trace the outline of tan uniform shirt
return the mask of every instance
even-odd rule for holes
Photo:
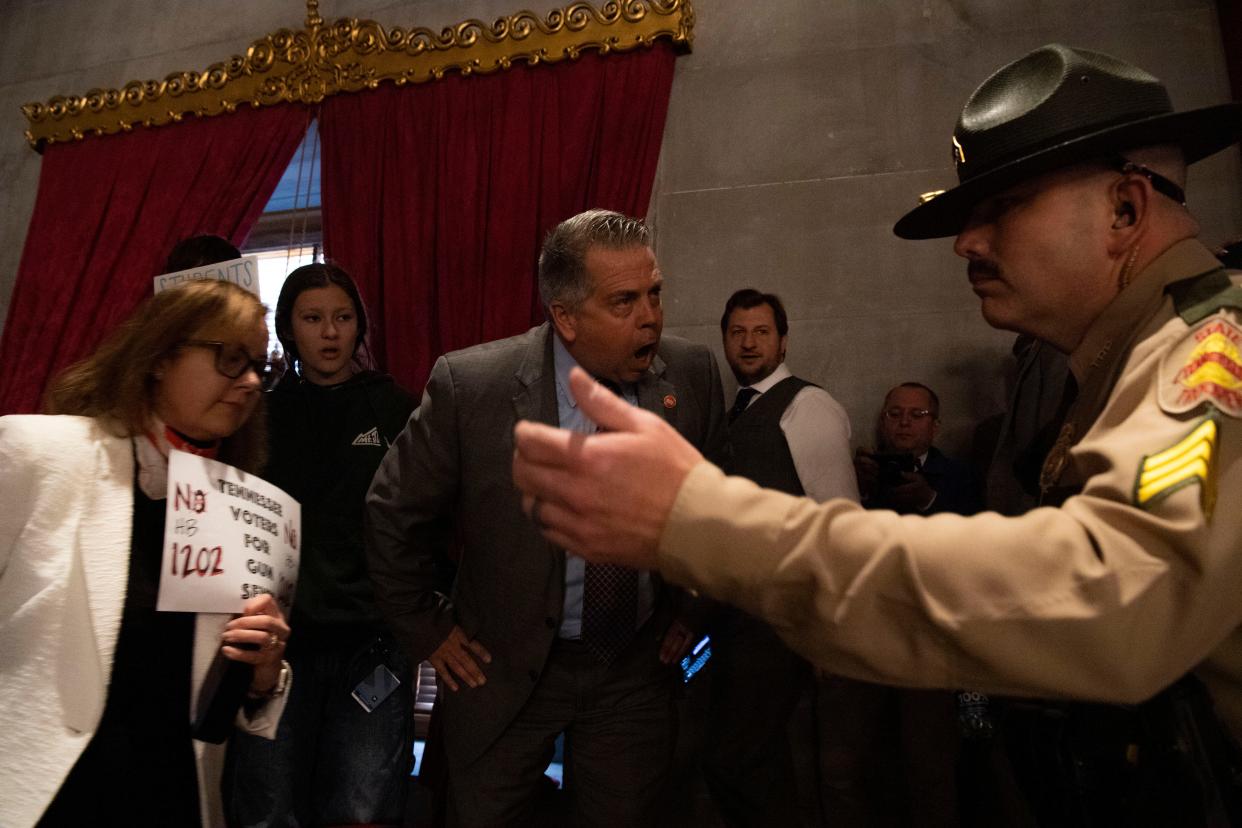
[[[1189,326],[1179,315],[1164,287],[1219,267],[1208,250],[1196,241],[1175,245],[1146,269],[1100,316],[1070,360],[1080,391],[1068,421],[1082,430],[1064,442],[1058,483],[1079,491],[1059,508],[1039,508],[1020,517],[938,515],[930,518],[867,510],[841,499],[820,504],[759,488],[703,462],[689,474],[678,495],[660,544],[661,568],[672,580],[697,587],[764,617],[796,650],[835,672],[882,683],[1121,702],[1145,700],[1193,668],[1204,679],[1233,733],[1242,737],[1242,430],[1242,318],[1229,307]],[[1098,416],[1087,417],[1098,394]]]

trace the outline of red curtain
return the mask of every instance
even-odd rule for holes
[[[646,214],[662,137],[673,72],[674,52],[666,43],[603,57],[593,53],[559,64],[517,67],[494,75],[473,77],[449,76],[440,81],[408,87],[385,86],[370,92],[332,97],[321,106],[322,180],[325,253],[357,279],[374,321],[371,347],[378,361],[405,386],[420,391],[436,357],[446,351],[517,333],[543,318],[536,287],[536,260],[542,238],[557,222],[590,207],[604,207],[639,216]]]
[[[39,188],[0,345],[0,413],[37,411],[45,384],[54,373],[85,355],[152,290],[152,281],[175,242],[198,233],[216,233],[240,246],[253,226],[306,131],[311,113],[303,106],[282,105],[258,109],[242,108],[234,113],[85,140],[48,146],[43,159]]]

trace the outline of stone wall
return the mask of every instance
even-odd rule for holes
[[[675,332],[720,349],[718,321],[724,302],[734,289],[748,285],[781,294],[792,317],[788,360],[794,371],[826,386],[850,411],[856,442],[871,442],[875,414],[888,387],[911,378],[937,388],[943,401],[942,444],[966,452],[974,423],[1001,408],[1012,335],[987,328],[950,240],[902,241],[891,234],[892,224],[922,193],[954,183],[949,137],[961,107],[973,89],[997,67],[1044,43],[1057,41],[1110,53],[1146,68],[1167,83],[1178,109],[1223,102],[1230,96],[1215,4],[1208,0],[1078,2],[1074,0],[874,0],[754,3],[749,0],[701,0],[694,52],[679,63],[653,206],[660,259],[669,281],[668,325]],[[1242,232],[1239,154],[1233,149],[1191,168],[1189,204],[1203,220],[1203,239],[1213,243]]]

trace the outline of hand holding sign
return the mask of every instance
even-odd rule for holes
[[[193,720],[193,734],[195,739],[218,744],[224,742],[233,731],[235,719],[245,697],[262,698],[281,691],[277,687],[284,664],[282,657],[286,640],[290,632],[279,606],[269,593],[246,601],[242,616],[230,620],[221,636],[222,640],[220,651],[208,671],[198,697]]]
[[[270,689],[276,682],[281,666],[281,660],[290,631],[280,607],[270,594],[264,594],[245,602],[242,615],[230,621],[222,634],[222,646],[221,651],[226,658],[251,664],[256,668],[250,689],[262,693]]]

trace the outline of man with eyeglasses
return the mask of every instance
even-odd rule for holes
[[[977,479],[968,466],[947,456],[932,444],[939,430],[939,398],[931,388],[918,382],[904,382],[889,390],[876,422],[876,453],[858,452],[855,463],[863,504],[869,508],[891,509],[902,514],[932,514],[944,512],[967,515],[981,511],[982,505]]]
[[[1175,112],[1163,83],[1136,66],[1100,53],[1052,43],[998,70],[972,94],[951,138],[959,186],[929,195],[893,227],[900,238],[954,237],[988,324],[1031,335],[1069,355],[1070,372],[1058,408],[1060,427],[1040,471],[1041,507],[1020,516],[921,516],[862,510],[844,499],[818,505],[726,476],[655,420],[622,407],[604,391],[575,376],[579,404],[610,430],[580,442],[534,423],[517,424],[514,478],[538,510],[545,535],[594,559],[660,569],[668,578],[761,615],[797,650],[832,671],[879,682],[1141,705],[1146,717],[1118,722],[1108,763],[1074,769],[1073,783],[1084,786],[1074,812],[1049,815],[1046,824],[1242,824],[1233,738],[1242,737],[1242,402],[1242,275],[1225,270],[1198,238],[1199,224],[1184,204],[1186,166],[1236,143],[1242,135],[1242,103]]]
[[[822,763],[825,769],[825,809],[844,824],[959,824],[958,791],[960,743],[958,694],[943,691],[890,686],[830,675],[821,686]],[[979,487],[969,467],[945,455],[932,444],[939,430],[939,395],[921,382],[903,382],[888,391],[876,419],[876,452],[859,451],[854,459],[863,506],[905,514],[974,514],[982,508]]]

